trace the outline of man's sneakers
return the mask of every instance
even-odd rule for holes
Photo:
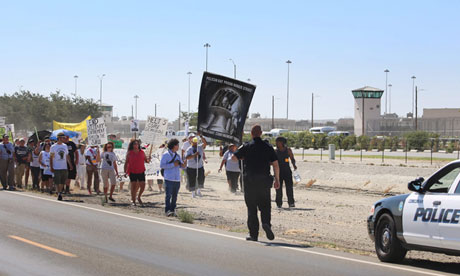
[[[196,198],[196,194],[195,191],[192,191],[192,198]]]
[[[293,203],[294,204],[289,204],[289,208],[295,208],[295,204]]]
[[[113,202],[114,202],[116,201],[112,198],[114,197],[109,197],[108,199]]]
[[[273,231],[272,233],[271,226],[268,224],[262,224],[262,228],[263,228],[266,234],[266,237],[270,240],[274,240],[275,237]]]
[[[200,189],[197,189],[197,196],[202,197],[202,194]]]
[[[257,242],[258,240],[258,238],[257,237],[253,237],[250,235],[249,234],[246,238],[246,241],[252,241]]]
[[[61,193],[59,193],[57,199],[58,201],[62,201],[63,198]]]

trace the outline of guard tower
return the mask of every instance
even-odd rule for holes
[[[365,86],[351,91],[355,99],[354,125],[354,129],[355,135],[359,136],[368,134],[371,131],[379,131],[379,123],[370,123],[369,121],[377,122],[381,115],[381,98],[384,92],[382,89],[374,88],[369,86]]]

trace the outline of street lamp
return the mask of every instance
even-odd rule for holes
[[[276,128],[275,127],[275,118],[273,117],[275,117],[274,113],[275,115],[275,98],[272,94],[272,129]],[[279,100],[279,98],[276,98],[276,100]]]
[[[229,59],[233,64],[234,69],[233,67],[234,70],[234,79],[236,79],[236,65],[233,59],[229,58],[231,59]]]
[[[206,71],[208,71],[208,48],[212,46],[208,43],[206,43],[207,44],[204,44],[205,49],[206,47]]]
[[[389,90],[389,111],[390,115],[392,113],[391,106],[392,102],[391,95],[392,84],[388,84]]]
[[[137,95],[134,96],[135,102],[135,118],[137,121],[137,112],[138,108],[137,107],[137,103],[139,96]]]
[[[75,96],[77,96],[77,85],[78,75],[76,75],[74,76],[75,82]]]
[[[103,78],[107,75],[103,74],[101,75],[98,76],[98,77],[100,81],[100,102],[99,100],[100,104],[100,107],[102,107],[102,99],[103,83]]]
[[[414,76],[411,77],[411,78],[413,82],[412,89],[412,118],[414,115],[414,111],[415,95],[415,81],[416,77]]]
[[[391,72],[387,69],[384,70],[386,76],[386,80],[385,93],[385,114],[387,113],[388,109],[388,73]]]
[[[416,85],[415,88],[415,131],[419,130],[418,129],[418,91],[426,91],[426,89],[418,89]]]
[[[187,72],[188,76],[188,112],[190,115],[190,92],[191,82],[191,78],[192,72],[188,71],[190,72]]]
[[[321,96],[316,95],[315,96],[313,92],[312,94],[312,98],[311,111],[311,126],[313,129],[314,125],[314,98],[318,98]]]
[[[289,86],[290,70],[290,64],[293,63],[289,60],[286,61],[286,62],[288,66],[287,71],[287,112],[286,119],[290,118],[289,117]]]

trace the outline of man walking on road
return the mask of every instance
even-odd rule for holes
[[[71,170],[69,166],[68,173],[68,177],[66,181],[65,194],[70,194],[70,188],[71,180],[75,180],[76,179],[77,171],[76,164],[80,163],[79,162],[79,155],[75,152],[77,151],[77,147],[75,143],[74,142],[69,140],[69,136],[65,136],[64,143],[67,145],[70,159],[72,165],[72,169]]]
[[[293,154],[291,148],[287,147],[287,139],[283,137],[277,137],[276,140],[276,152],[278,159],[280,170],[280,188],[276,190],[276,203],[278,208],[282,208],[283,198],[283,183],[285,184],[288,201],[289,208],[294,208],[295,204],[293,188],[293,184],[292,173],[290,166],[290,160],[295,170],[297,170],[296,162]]]
[[[26,167],[26,166],[30,161],[30,154],[29,150],[25,145],[25,141],[22,137],[19,141],[19,146],[14,147],[14,158],[16,163],[15,174],[15,179],[17,187],[22,189],[23,179],[25,173]],[[27,185],[26,184],[25,189],[27,189]]]
[[[275,237],[271,229],[271,199],[270,192],[273,182],[273,178],[270,174],[270,166],[273,167],[275,176],[274,183],[274,188],[279,189],[279,168],[277,156],[272,146],[261,140],[262,130],[259,125],[255,125],[251,131],[252,141],[242,146],[234,153],[233,160],[245,159],[244,166],[245,200],[248,211],[248,221],[249,235],[245,240],[252,241],[257,241],[259,232],[258,208],[261,213],[262,226],[268,239],[272,241]]]
[[[68,145],[64,144],[65,138],[65,134],[60,132],[57,136],[58,140],[57,143],[52,146],[50,152],[51,157],[50,160],[50,166],[51,170],[54,174],[54,183],[57,187],[58,193],[58,200],[61,201],[62,199],[62,192],[65,184],[67,180],[68,173],[68,169],[72,170],[73,168],[70,158],[68,150]]]
[[[13,158],[14,148],[12,143],[9,143],[9,136],[5,134],[2,138],[3,140],[2,144],[0,144],[0,178],[3,189],[7,189],[7,185],[10,190],[14,190],[14,162]]]

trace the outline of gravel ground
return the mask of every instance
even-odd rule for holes
[[[312,157],[297,161],[302,180],[295,188],[296,208],[278,210],[274,208],[272,212],[273,229],[278,238],[297,243],[352,252],[365,255],[374,255],[374,246],[367,234],[366,220],[372,204],[383,197],[407,192],[407,182],[419,176],[427,177],[435,171],[442,163],[431,165],[425,162],[413,163],[408,166],[400,164],[400,161],[387,160],[385,164],[376,163],[375,159],[363,160],[352,158],[341,161],[319,161],[317,157]],[[216,155],[208,153],[209,162],[205,167],[208,174],[203,192],[203,197],[193,199],[182,184],[178,199],[178,208],[187,210],[195,216],[195,223],[246,234],[246,208],[242,194],[230,194],[224,173],[216,173],[221,160]],[[124,191],[115,194],[116,203],[104,205],[113,208],[126,208],[135,212],[155,216],[164,216],[164,194],[159,194],[156,182],[152,190],[146,190],[143,196],[144,207],[130,207],[130,192]],[[435,262],[447,262],[460,263],[460,258],[437,254],[418,252],[409,252],[408,259],[428,259]],[[102,196],[90,196],[74,187],[74,194],[65,198],[72,201],[102,204]],[[274,201],[275,192],[271,193]],[[129,185],[125,184],[125,190]]]

